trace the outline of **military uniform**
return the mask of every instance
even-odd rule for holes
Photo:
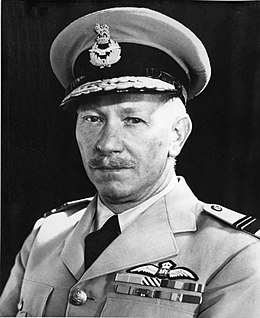
[[[96,198],[92,200],[88,206],[76,212],[66,211],[51,215],[39,221],[18,255],[9,280],[2,296],[0,306],[2,315],[13,316],[86,316],[151,317],[258,317],[260,313],[260,244],[259,239],[235,229],[205,211],[205,204],[197,199],[182,178],[174,189],[151,206],[121,233],[100,256],[88,270],[84,271],[84,239],[88,232],[95,214]]]
[[[91,266],[85,270],[84,248],[86,236],[93,231],[93,223],[96,219],[97,196],[89,204],[84,200],[70,207],[52,211],[49,216],[38,221],[19,253],[0,301],[0,313],[5,316],[71,316],[154,317],[199,317],[203,318],[246,317],[257,318],[260,314],[260,268],[260,244],[256,237],[233,228],[221,219],[225,216],[230,223],[246,231],[256,233],[258,225],[257,221],[218,206],[205,205],[195,197],[182,178],[179,183],[168,193],[161,197],[136,218],[101,254]],[[53,71],[66,90],[66,95],[61,104],[62,109],[77,107],[80,100],[89,96],[126,93],[139,94],[158,94],[181,100],[183,104],[200,93],[208,83],[211,71],[206,50],[195,34],[178,22],[160,13],[144,8],[112,8],[92,13],[75,21],[62,31],[52,44],[50,56]]]

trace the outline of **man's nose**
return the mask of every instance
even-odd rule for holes
[[[106,123],[100,133],[100,137],[98,140],[96,147],[101,153],[106,154],[113,152],[119,152],[123,151],[122,131],[120,125],[115,123]]]

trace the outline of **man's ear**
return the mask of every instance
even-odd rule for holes
[[[172,127],[172,135],[170,144],[169,149],[169,154],[168,152],[169,157],[173,157],[175,158],[180,152],[183,146],[191,132],[192,128],[192,124],[189,116],[185,114],[185,117],[180,118],[175,121]]]

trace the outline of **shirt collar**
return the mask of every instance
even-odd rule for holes
[[[173,190],[173,188],[178,184],[178,179],[174,173],[172,178],[166,187],[161,191],[155,195],[143,202],[137,206],[130,209],[126,210],[118,215],[119,223],[122,232],[126,228],[141,214],[154,203],[162,197],[168,193]],[[97,206],[97,217],[96,221],[97,226],[97,230],[101,228],[106,221],[114,214],[102,201],[98,195]]]

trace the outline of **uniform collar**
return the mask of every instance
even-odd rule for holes
[[[141,214],[146,210],[153,204],[162,197],[169,193],[178,183],[178,179],[174,172],[170,181],[166,187],[161,191],[155,195],[133,208],[127,210],[119,214],[118,215],[119,223],[121,231],[122,232]],[[97,222],[97,229],[100,229],[104,224],[114,213],[107,207],[104,204],[98,196],[97,201],[97,216],[96,214]]]
[[[167,210],[167,215],[169,219],[169,224],[174,234],[192,231],[196,231],[196,211],[200,208],[200,204],[198,199],[193,193],[187,184],[183,177],[178,177],[179,181],[177,186],[173,190],[172,192],[168,193],[165,197],[165,206]]]
[[[91,279],[103,275],[114,272],[145,263],[153,262],[177,255],[179,252],[174,234],[184,232],[189,232],[196,231],[196,225],[195,212],[199,202],[187,185],[184,179],[180,178],[178,185],[172,191],[152,205],[122,232],[108,247],[84,274],[80,280]]]
[[[95,217],[96,206],[97,196],[95,196],[86,209],[82,217],[69,236],[66,238],[63,250],[62,249],[61,257],[64,263],[76,279],[81,279],[80,278],[84,272],[84,240],[87,235],[92,231],[94,217]]]
[[[91,226],[95,215],[97,198],[95,197],[89,205],[81,219],[69,237],[67,237],[61,256],[64,263],[76,279],[89,279],[135,266],[144,263],[153,262],[177,255],[179,252],[175,237],[176,233],[196,231],[196,225],[195,212],[198,208],[198,201],[182,177],[179,181],[172,191],[162,197],[145,211],[118,236],[103,252],[87,271],[84,274],[84,239],[88,233],[92,230]]]

